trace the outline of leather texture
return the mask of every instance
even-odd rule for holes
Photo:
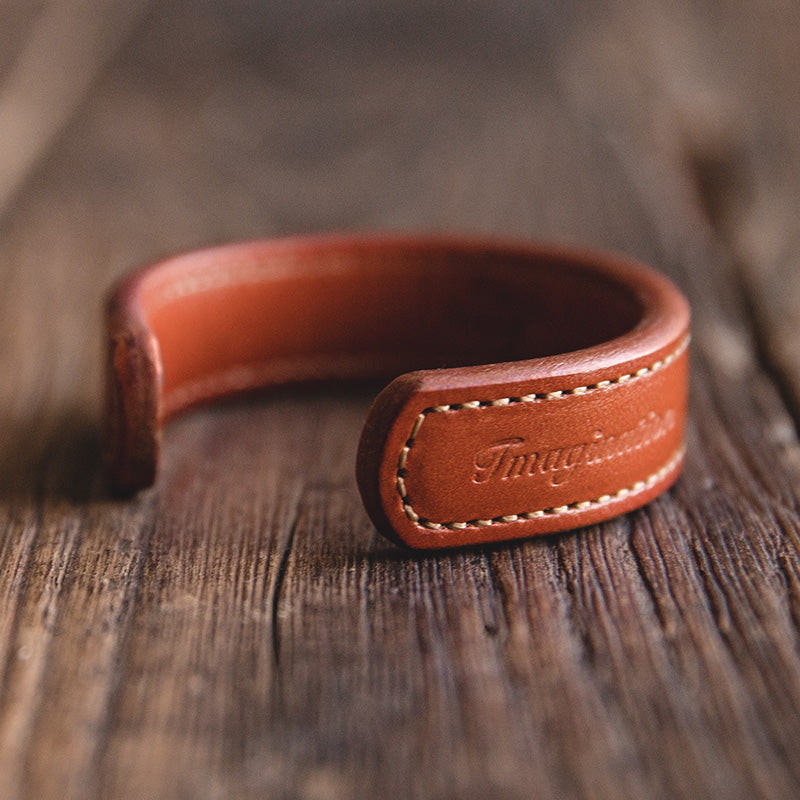
[[[349,378],[394,379],[377,397],[365,423],[358,449],[357,478],[365,507],[378,529],[395,541],[417,548],[437,548],[499,541],[568,529],[604,520],[643,505],[672,485],[682,467],[688,379],[689,309],[679,290],[653,270],[624,256],[488,240],[378,236],[333,236],[265,241],[218,247],[177,256],[137,270],[114,287],[107,308],[107,459],[111,483],[121,491],[137,491],[155,481],[163,421],[189,407],[235,393],[284,384]]]

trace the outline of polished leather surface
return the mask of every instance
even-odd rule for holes
[[[357,476],[365,507],[378,528],[395,541],[422,548],[478,544],[567,529],[606,519],[644,504],[670,486],[681,469],[686,409],[689,311],[676,287],[652,270],[624,257],[490,241],[459,239],[343,236],[254,242],[189,253],[137,270],[115,287],[108,305],[108,463],[112,483],[121,490],[137,491],[155,480],[163,421],[188,407],[227,395],[280,384],[348,378],[395,378],[378,397],[366,420],[358,451]]]

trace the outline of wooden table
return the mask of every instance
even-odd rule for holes
[[[800,445],[800,12],[788,0],[535,2],[420,2],[3,0],[0,17],[0,798],[70,798],[795,798],[800,796]],[[355,443],[371,394],[363,389],[286,392],[194,412],[168,427],[164,468],[156,487],[129,502],[112,501],[104,491],[100,455],[100,304],[109,282],[137,262],[200,244],[291,233],[380,228],[540,237],[622,250],[657,265],[686,290],[695,312],[689,462],[675,491],[635,514],[578,532],[481,550],[415,556],[377,536],[360,505],[353,475]]]

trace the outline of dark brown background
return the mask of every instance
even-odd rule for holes
[[[796,429],[800,399],[800,215],[800,13],[792,0],[499,2],[3,0],[0,15],[0,798],[53,798],[792,798],[800,796],[800,518],[800,452]],[[572,534],[483,550],[416,556],[377,538],[360,505],[352,473],[355,443],[370,397],[363,390],[283,394],[196,412],[170,425],[159,485],[130,503],[111,502],[103,492],[99,457],[100,301],[110,280],[136,263],[174,250],[245,237],[372,228],[507,234],[618,248],[658,265],[687,292],[695,312],[691,417],[687,471],[675,490],[641,512]]]

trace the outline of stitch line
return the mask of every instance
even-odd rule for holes
[[[629,487],[625,487],[612,494],[606,494],[590,500],[576,501],[565,505],[550,507],[533,511],[507,515],[486,519],[475,519],[464,522],[439,523],[419,517],[410,505],[404,503],[403,508],[406,515],[411,521],[429,530],[461,530],[471,527],[488,527],[494,525],[530,520],[548,516],[554,516],[583,511],[593,507],[610,504],[646,490],[662,480],[680,463],[685,454],[685,448],[681,447],[663,467],[643,480],[638,481]]]
[[[148,309],[149,313],[155,313],[174,302],[182,299],[217,290],[236,288],[244,286],[265,284],[291,273],[287,270],[279,271],[273,265],[271,271],[259,263],[246,260],[235,264],[226,264],[225,267],[207,271],[197,270],[174,280],[159,281],[151,290],[154,296]]]
[[[158,274],[153,276],[153,286],[148,289],[154,295],[147,310],[151,314],[160,311],[173,302],[205,293],[228,289],[236,289],[241,287],[266,285],[283,279],[304,276],[306,272],[297,268],[298,261],[303,262],[297,255],[288,252],[274,254],[267,260],[262,260],[257,256],[243,257],[239,260],[211,268],[193,267],[187,273],[172,279]],[[333,274],[340,270],[339,259],[331,258],[328,264],[328,270],[319,274]],[[171,258],[165,262],[168,270],[172,269]],[[183,258],[178,256],[179,261]]]
[[[687,334],[675,350],[665,357],[632,373],[627,373],[613,379],[604,380],[597,383],[544,393],[524,395],[520,397],[506,397],[493,400],[474,400],[460,403],[434,406],[424,410],[417,416],[409,436],[399,455],[396,476],[396,486],[405,515],[414,523],[430,530],[460,530],[470,527],[483,527],[564,514],[611,503],[648,489],[661,480],[674,469],[684,456],[685,448],[681,447],[662,468],[629,487],[625,487],[612,494],[605,494],[590,500],[576,501],[569,504],[485,519],[440,523],[420,517],[409,502],[406,487],[406,467],[408,456],[427,414],[451,412],[486,407],[495,407],[562,399],[567,397],[606,390],[616,385],[643,378],[665,369],[684,353],[688,346],[691,336]]]

